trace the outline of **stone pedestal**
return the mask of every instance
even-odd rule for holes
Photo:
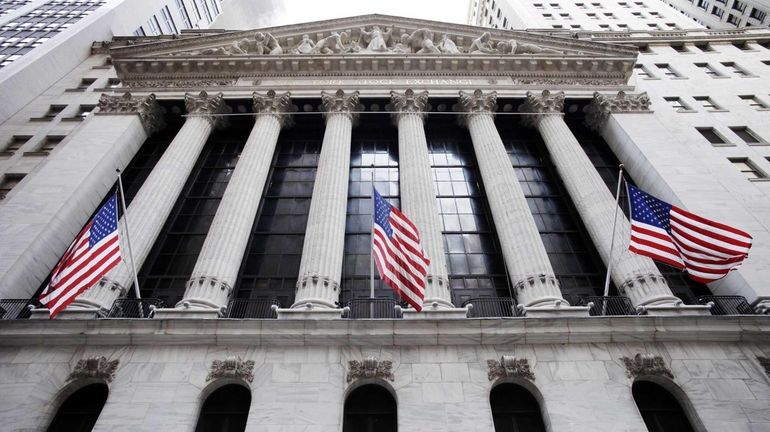
[[[441,308],[454,308],[449,287],[441,223],[425,133],[423,120],[428,100],[428,92],[415,93],[410,88],[403,93],[391,92],[391,109],[398,112],[393,117],[398,129],[400,194],[401,210],[418,228],[422,247],[431,262],[428,267],[424,303],[427,305],[435,303]]]

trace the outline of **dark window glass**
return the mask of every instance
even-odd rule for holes
[[[516,384],[504,383],[493,388],[490,394],[490,403],[494,422],[495,432],[546,432],[538,402],[528,390]]]
[[[358,388],[349,394],[345,402],[343,426],[343,432],[395,432],[397,428],[397,409],[395,400],[388,390],[381,386],[374,384],[368,384]]]
[[[712,128],[708,127],[703,128],[696,128],[697,131],[712,144],[723,144],[727,142]]]
[[[666,390],[662,387],[654,383],[645,381],[634,382],[632,389],[633,397],[642,416],[649,432],[691,432],[693,429],[679,402]]]
[[[221,387],[208,396],[202,407],[195,432],[241,432],[245,430],[248,417],[249,408],[251,401],[251,393],[249,389],[243,386],[235,384],[232,384]]]
[[[281,132],[258,212],[235,289],[237,298],[277,298],[285,308],[293,303],[308,215],[325,126],[320,113],[316,115],[304,115],[292,127]],[[295,104],[303,105],[302,101],[294,100]]]
[[[97,421],[108,396],[108,387],[104,384],[91,384],[78,390],[68,397],[60,407],[47,431],[50,432],[86,432],[91,431]]]

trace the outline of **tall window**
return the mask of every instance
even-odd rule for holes
[[[659,385],[648,381],[636,381],[632,387],[632,391],[634,399],[641,415],[649,432],[689,432],[694,431],[680,404],[673,395]]]
[[[512,383],[503,383],[493,388],[490,394],[490,403],[494,422],[495,432],[546,432],[539,404],[533,395],[523,387]]]
[[[251,393],[249,389],[241,385],[235,384],[230,384],[219,388],[206,398],[200,413],[195,431],[198,432],[241,432],[245,430],[251,401]]]
[[[343,426],[343,432],[395,432],[397,428],[397,409],[395,399],[387,389],[379,385],[373,384],[367,384],[356,389],[349,394],[345,402]]]
[[[90,384],[78,390],[68,397],[59,408],[53,420],[48,429],[48,432],[87,432],[91,431],[97,421],[108,396],[108,388],[106,384]]]

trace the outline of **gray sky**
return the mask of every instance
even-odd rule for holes
[[[266,27],[300,23],[373,13],[377,13],[455,23],[465,24],[470,0],[318,0],[225,0],[223,4],[223,13],[214,23],[213,27],[233,30]]]

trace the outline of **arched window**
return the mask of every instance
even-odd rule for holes
[[[397,409],[395,399],[387,389],[379,385],[373,384],[367,384],[356,389],[349,394],[345,402],[344,413],[343,432],[397,432]]]
[[[522,386],[510,383],[503,383],[493,388],[490,395],[490,403],[492,410],[495,432],[546,432],[539,404],[533,395]]]
[[[108,396],[108,388],[106,384],[98,383],[100,384],[90,384],[78,390],[69,396],[62,404],[48,429],[48,432],[88,432],[92,430],[100,414]]]
[[[691,432],[694,430],[680,404],[674,396],[668,391],[659,385],[648,381],[636,381],[632,387],[632,391],[634,399],[647,427],[650,432]]]
[[[245,430],[251,401],[251,393],[249,389],[241,385],[235,384],[229,384],[219,388],[207,397],[202,407],[195,432],[241,432]]]

